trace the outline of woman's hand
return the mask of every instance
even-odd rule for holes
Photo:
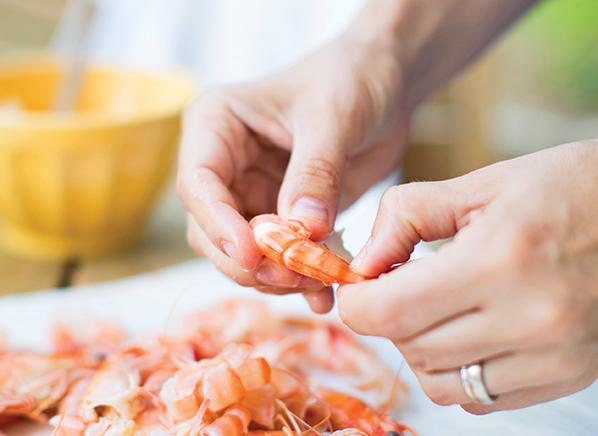
[[[430,257],[408,263],[374,280],[342,287],[338,293],[339,309],[344,322],[358,333],[388,337],[394,342],[418,377],[427,395],[438,404],[462,404],[467,411],[480,414],[500,410],[520,408],[565,396],[588,387],[598,375],[598,141],[588,141],[563,146],[493,165],[459,178],[439,183],[415,183],[391,188],[384,196],[371,238],[352,265],[359,273],[375,276],[408,259],[418,241],[455,237]],[[473,404],[463,389],[459,373],[460,366],[481,363],[487,391],[499,397],[493,405]]]
[[[301,220],[312,233],[312,239],[321,240],[331,233],[338,210],[347,207],[372,185],[386,176],[396,164],[404,149],[410,109],[464,66],[510,23],[537,0],[505,0],[498,2],[471,0],[370,0],[352,25],[341,37],[292,68],[276,76],[258,82],[221,88],[207,93],[191,105],[185,116],[178,177],[178,194],[189,214],[188,240],[197,253],[206,255],[225,273],[243,285],[274,293],[303,292],[315,312],[327,312],[333,305],[332,290],[317,282],[270,263],[263,265],[247,219],[258,214],[276,212],[284,218]]]
[[[407,135],[407,111],[401,110],[400,97],[402,74],[397,56],[398,50],[389,42],[356,40],[345,35],[289,70],[263,81],[226,87],[210,91],[192,104],[185,115],[178,176],[178,194],[188,213],[188,239],[195,251],[210,258],[220,270],[242,285],[255,287],[265,292],[276,293],[303,292],[315,312],[327,312],[333,305],[332,291],[319,282],[268,262],[263,265],[247,219],[265,213],[277,213],[286,219],[299,219],[310,229],[314,240],[322,240],[331,233],[338,210],[347,207],[371,186],[388,175],[398,163]]]

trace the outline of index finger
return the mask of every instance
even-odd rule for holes
[[[251,144],[254,139],[244,124],[223,104],[207,104],[205,100],[194,104],[184,116],[177,182],[177,191],[182,204],[194,217],[205,232],[212,243],[246,270],[254,270],[263,258],[256,245],[251,228],[248,223],[239,212],[238,207],[229,188],[231,184],[236,170],[246,164],[248,148],[257,144]]]
[[[476,310],[482,303],[482,293],[472,291],[470,275],[458,267],[459,261],[453,260],[451,255],[447,255],[447,250],[428,257],[410,262],[387,274],[383,275],[376,279],[340,287],[337,293],[339,312],[344,322],[357,333],[386,337],[396,342],[404,341],[466,313]]]

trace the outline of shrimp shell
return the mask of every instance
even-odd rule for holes
[[[346,284],[359,282],[367,279],[351,269],[348,261],[309,239],[310,233],[300,221],[287,221],[273,214],[255,216],[250,222],[258,248],[265,257],[295,272],[321,281],[328,285],[333,283]]]
[[[59,413],[49,421],[55,428],[52,436],[382,436],[406,436],[406,432],[416,433],[386,415],[390,399],[384,411],[359,399],[328,389],[311,380],[349,383],[347,389],[355,388],[362,394],[377,393],[388,399],[391,374],[379,369],[381,363],[341,326],[324,321],[271,316],[265,303],[248,300],[235,300],[225,302],[195,315],[201,322],[184,324],[186,330],[179,336],[123,346],[108,354],[101,364],[93,358],[98,348],[96,342],[67,334],[59,335],[60,343],[71,353],[46,355],[24,352],[0,352],[0,426],[22,416],[44,422],[48,413]],[[181,359],[180,354],[171,354],[170,350],[185,344],[193,351],[188,359]],[[213,350],[209,357],[197,351],[197,344],[205,340],[211,344],[205,350]],[[231,332],[222,327],[236,323]],[[244,317],[254,319],[253,323],[245,322]],[[221,316],[223,323],[212,322]],[[240,343],[228,343],[232,337]]]

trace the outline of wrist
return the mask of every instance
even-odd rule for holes
[[[422,5],[422,0],[406,0],[402,1],[390,0],[370,0],[348,29],[341,35],[340,39],[348,42],[350,46],[368,54],[366,59],[371,59],[372,55],[384,60],[382,64],[397,65],[400,70],[400,79],[402,83],[400,98],[402,107],[414,107],[426,92],[421,81],[413,80],[422,58],[425,56],[425,47],[430,36],[430,19],[426,17],[426,5]],[[404,85],[407,80],[411,83],[407,86]]]
[[[405,94],[401,97],[410,108],[414,106],[447,81],[474,58],[501,32],[518,17],[534,4],[538,0],[514,0],[492,1],[464,0],[370,0],[361,13],[343,35],[365,44],[392,47],[403,71],[404,90]]]
[[[341,74],[343,70],[355,78],[360,85],[358,89],[365,92],[361,94],[364,98],[360,100],[364,106],[370,109],[369,126],[368,131],[375,136],[383,134],[393,125],[401,113],[410,112],[410,108],[405,99],[405,74],[401,51],[394,41],[385,38],[377,39],[365,39],[361,36],[356,36],[351,33],[345,33],[334,42],[335,52],[339,54],[337,66],[337,74]]]

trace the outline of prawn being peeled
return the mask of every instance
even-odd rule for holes
[[[363,281],[367,278],[351,270],[349,261],[329,250],[325,244],[321,245],[309,239],[311,234],[307,228],[299,221],[291,220],[287,221],[274,214],[258,215],[251,220],[250,224],[253,230],[255,240],[259,250],[266,258],[295,272],[321,281],[328,285],[333,283],[346,284]]]

